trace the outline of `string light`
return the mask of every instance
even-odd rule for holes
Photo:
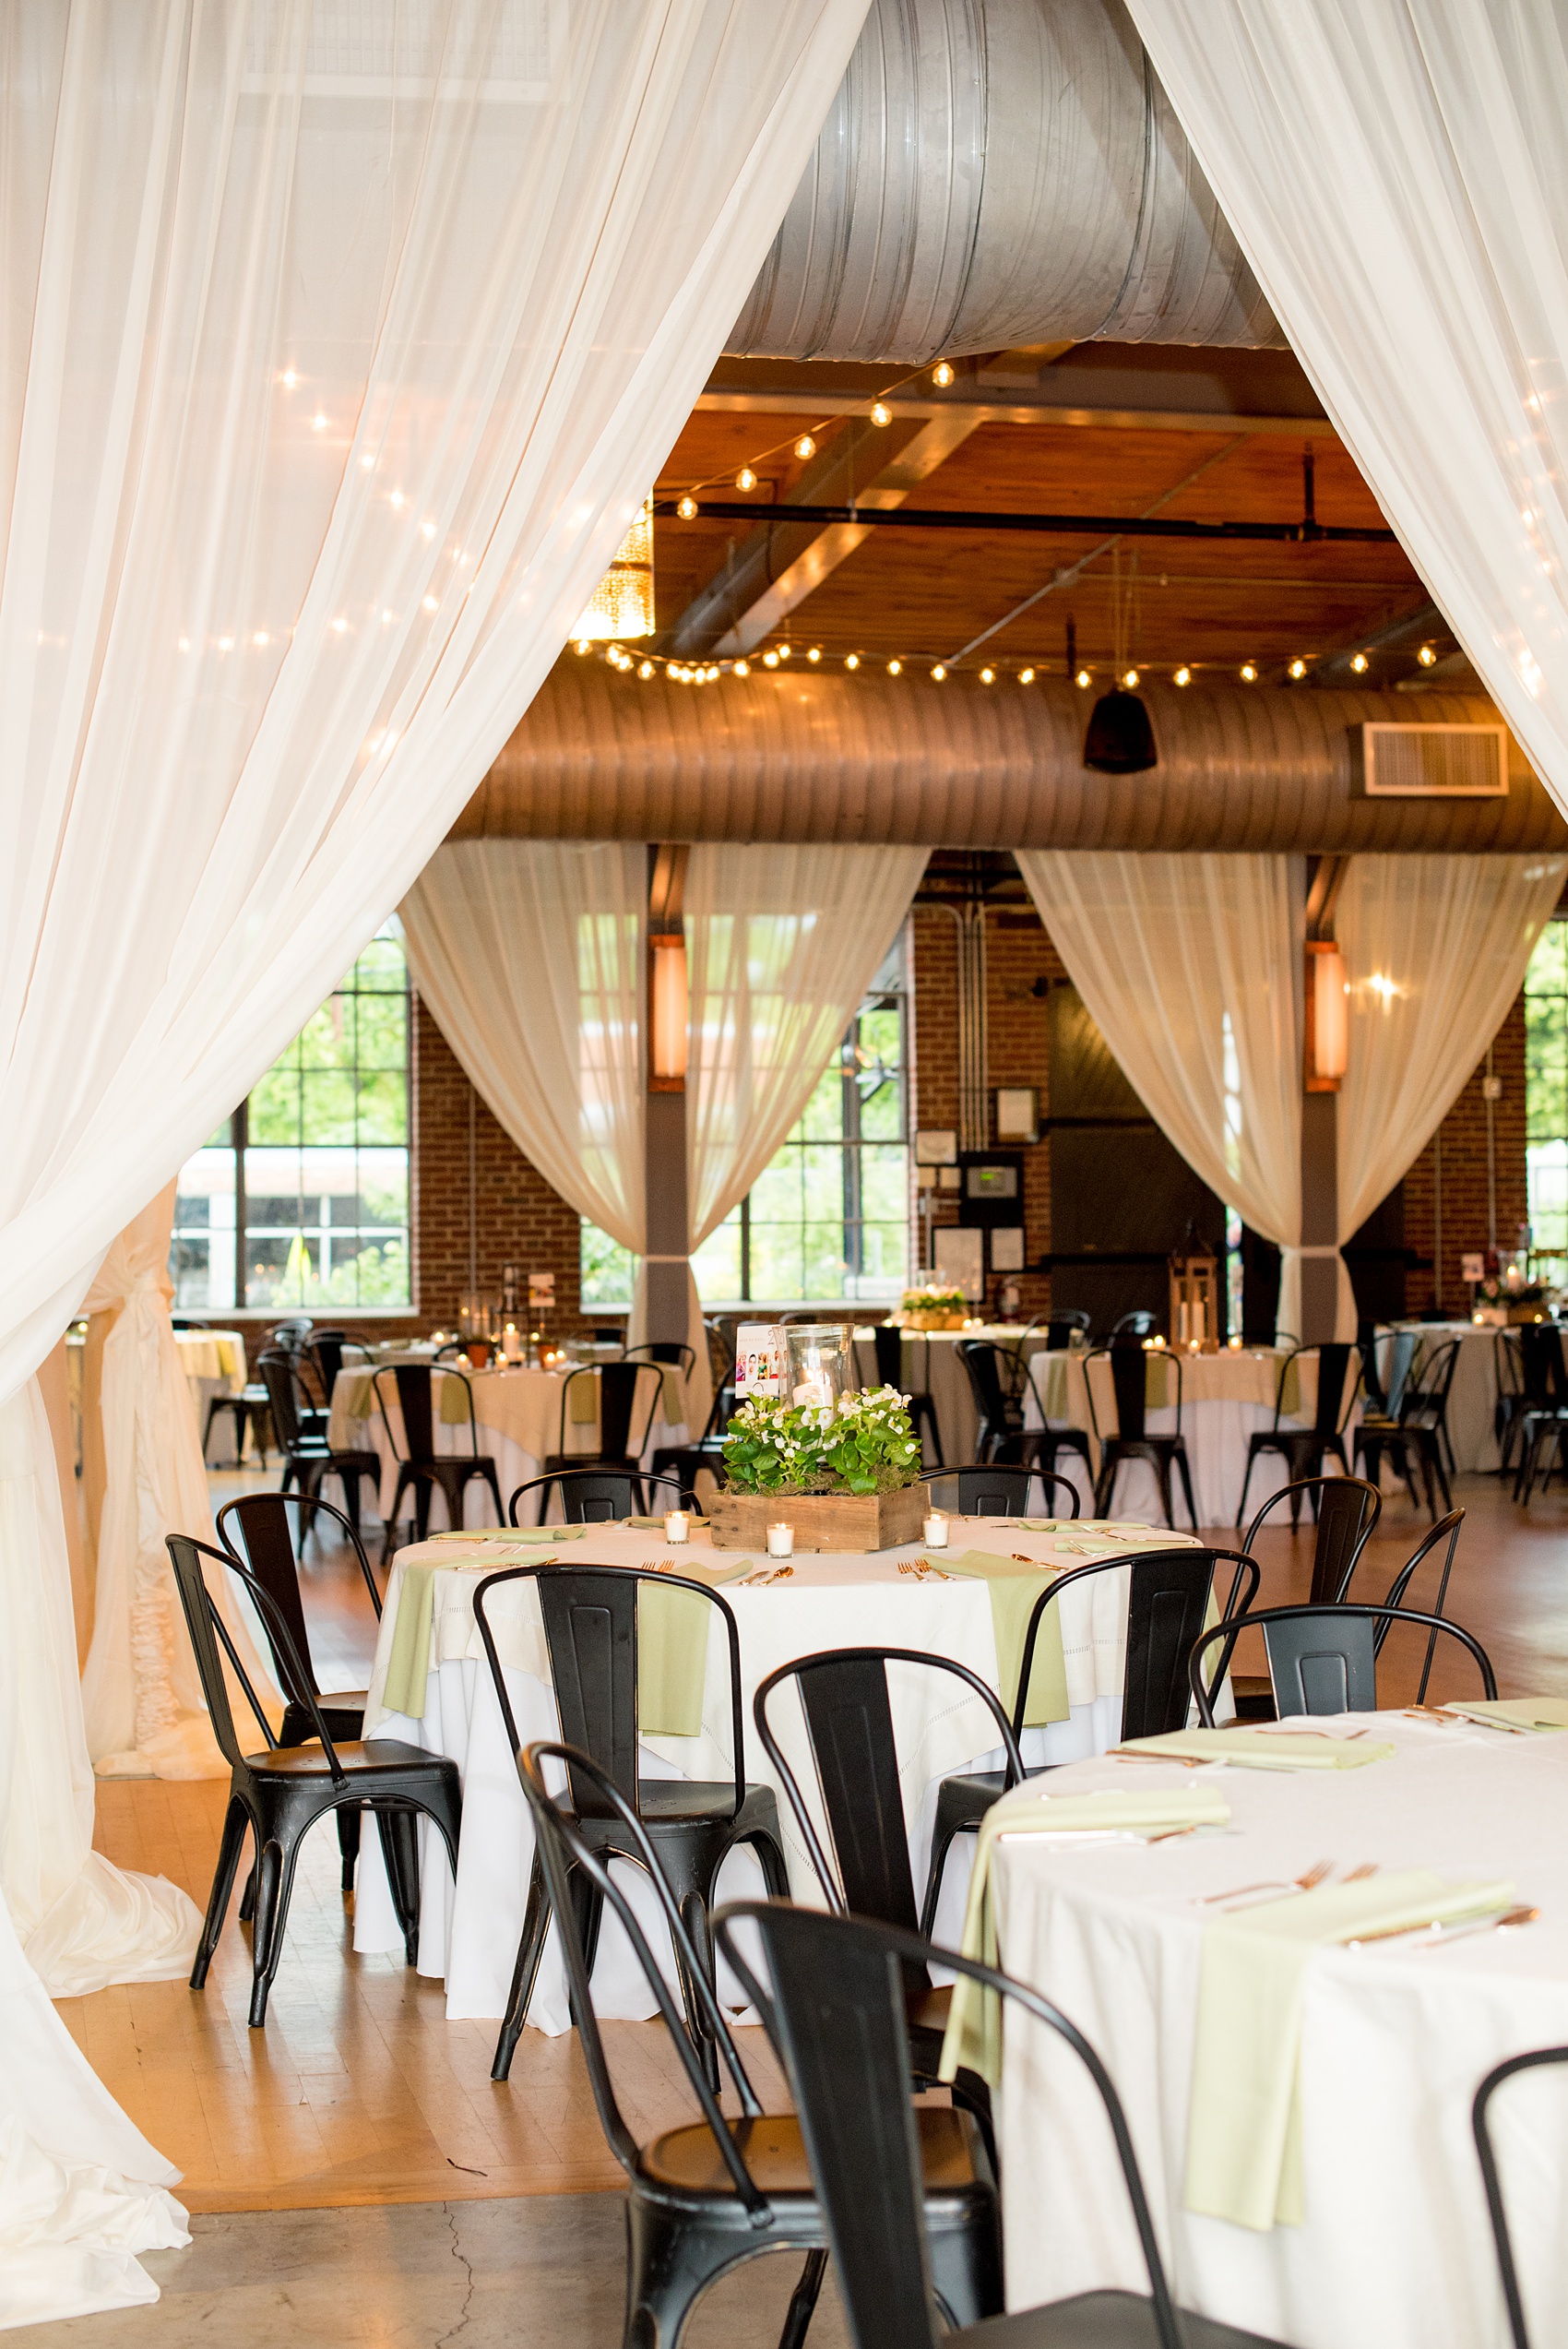
[[[742,658],[736,660],[733,665],[733,674],[738,677],[744,678],[750,675],[750,664],[745,659]]]
[[[793,446],[793,452],[796,458],[802,460],[808,459],[816,454],[816,443],[814,437],[808,432],[799,436]]]
[[[433,594],[427,594],[422,601],[422,608],[433,613],[438,609],[438,599]]]
[[[1300,681],[1306,674],[1306,662],[1299,657],[1289,663],[1289,674],[1292,680]]]
[[[1424,644],[1419,649],[1418,659],[1422,667],[1431,667],[1435,664],[1438,656],[1432,646]]]
[[[846,657],[845,667],[852,672],[858,669],[860,665],[860,656],[852,652]]]
[[[1134,668],[1130,668],[1124,674],[1121,683],[1127,691],[1135,691],[1139,682],[1139,672]]]
[[[763,656],[764,665],[769,669],[776,669],[778,664],[778,657],[776,650],[768,650]]]
[[[680,519],[688,521],[696,519],[699,510],[696,500],[688,494],[680,498],[677,507],[677,513]]]
[[[955,380],[955,371],[950,364],[944,360],[938,363],[932,370],[932,381],[939,388],[947,388]]]
[[[791,656],[791,646],[786,642],[778,645],[776,649],[780,662],[788,661]]]
[[[286,389],[291,390],[296,387],[298,380],[297,373],[291,368],[283,373],[281,379],[283,385]]]
[[[312,420],[312,429],[317,431],[325,430],[327,423],[327,419],[324,412],[318,412]]]
[[[820,662],[822,657],[820,648],[814,646],[809,649],[806,656],[809,662],[814,665]]]
[[[1358,674],[1365,674],[1369,666],[1368,657],[1364,651],[1358,650],[1352,657],[1349,664],[1353,672]]]
[[[1086,689],[1089,687],[1092,682],[1091,674],[1087,668],[1080,668],[1076,673],[1075,682],[1079,688]]]
[[[638,676],[643,681],[649,681],[656,674],[654,663],[645,659],[638,667]]]
[[[897,677],[902,674],[902,662],[896,657],[887,662],[887,672],[889,675]]]
[[[1187,686],[1191,682],[1192,673],[1187,666],[1183,665],[1175,670],[1173,681],[1176,686],[1180,687]]]
[[[404,494],[399,490],[396,490],[390,494],[389,502],[395,510],[400,510],[405,502]]]
[[[944,664],[939,663],[932,667],[931,674],[932,681],[939,683],[944,682],[947,674],[947,670]]]
[[[1018,682],[1025,686],[1034,683],[1036,673],[1032,667],[1027,667],[1019,673]]]
[[[735,485],[740,492],[749,492],[756,487],[757,477],[752,467],[748,464],[742,467],[736,477]]]
[[[870,419],[874,426],[885,427],[891,423],[893,411],[885,402],[880,399],[873,403],[870,411]]]
[[[989,686],[994,682],[995,672],[990,667],[984,667],[980,674],[980,682],[984,685]]]
[[[1242,681],[1251,684],[1256,681],[1258,674],[1256,667],[1253,662],[1249,662],[1242,664],[1240,673]]]

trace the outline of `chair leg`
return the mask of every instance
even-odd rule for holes
[[[1170,1458],[1159,1456],[1155,1463],[1157,1478],[1167,1527],[1174,1532],[1174,1522]]]
[[[994,2224],[989,2228],[974,2225],[934,2230],[930,2242],[932,2289],[954,2328],[967,2329],[1004,2311],[1003,2271],[999,2230]]]
[[[341,1863],[341,1890],[346,1893],[353,1891],[355,1881],[355,1866],[360,1849],[362,1813],[358,1806],[342,1806],[336,1812]]]
[[[818,2298],[829,2255],[825,2248],[808,2252],[789,2307],[779,2338],[778,2349],[802,2349]]]
[[[405,1809],[389,1806],[375,1812],[394,1907],[404,1940],[406,1964],[412,1966],[416,1962],[419,1927],[419,1878],[417,1826],[413,1814]]]
[[[203,1988],[219,1941],[250,1819],[243,1803],[232,1796],[225,1818],[208,1908],[189,1982],[191,1988]]]
[[[490,2074],[494,2081],[505,2081],[525,2022],[550,1925],[551,1909],[540,1860],[536,1853],[533,1860],[525,1917],[511,1985]]]
[[[1240,1530],[1243,1522],[1247,1495],[1250,1487],[1251,1472],[1258,1454],[1250,1445],[1242,1487],[1234,1526]]]
[[[699,2296],[725,2270],[754,2251],[756,2236],[742,2240],[737,2228],[707,2225],[634,2192],[627,2199],[627,2302],[622,2349],[673,2349]]]
[[[242,1895],[238,1914],[241,1925],[254,1923],[255,1913],[258,1878],[259,1849],[253,1856],[252,1864]]]
[[[933,1841],[920,1927],[921,1937],[930,1939],[934,1929],[934,1922],[946,1858],[956,1835],[973,1823],[956,1820],[945,1828],[939,1818]]]
[[[257,1872],[256,1921],[253,1943],[253,1985],[249,2021],[252,2028],[264,2028],[268,1997],[281,1957],[285,1926],[299,1843],[297,1833],[285,1847],[270,1838],[262,1845]]]
[[[500,1491],[497,1473],[493,1463],[482,1471],[483,1478],[489,1488],[495,1504],[498,1523],[505,1524],[506,1518],[505,1508]]]
[[[688,1978],[688,1970],[678,1956],[677,1964],[689,2034],[711,2089],[717,2094],[721,2088],[717,2046],[712,2038],[694,1985]],[[698,1963],[710,1988],[714,1986],[714,1961],[708,1926],[708,1904],[701,1892],[690,1888],[680,1902],[681,1915]]]
[[[1101,1469],[1094,1485],[1094,1505],[1096,1517],[1102,1520],[1110,1516],[1110,1504],[1114,1489],[1117,1461],[1103,1452]]]
[[[209,1402],[202,1440],[202,1446],[205,1466],[207,1453],[209,1447],[211,1431],[214,1418],[219,1409],[221,1399],[214,1396]]]
[[[385,1567],[391,1559],[401,1507],[410,1480],[407,1466],[400,1466],[393,1500],[384,1529],[384,1539],[380,1563]]]

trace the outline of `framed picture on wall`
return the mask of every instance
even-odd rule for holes
[[[984,1232],[977,1227],[947,1226],[937,1228],[933,1234],[934,1270],[941,1280],[961,1289],[969,1302],[980,1302],[985,1294]]]
[[[1023,1225],[993,1226],[991,1232],[991,1269],[992,1272],[1019,1272],[1025,1269],[1025,1233]]]
[[[958,1155],[958,1138],[956,1129],[917,1129],[914,1139],[914,1159],[917,1166],[956,1165]]]
[[[995,1136],[998,1142],[1032,1146],[1039,1141],[1039,1094],[1037,1087],[997,1088],[994,1098]]]

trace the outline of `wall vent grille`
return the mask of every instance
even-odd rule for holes
[[[1361,727],[1363,787],[1366,796],[1440,799],[1507,797],[1507,734],[1504,726],[1365,722]]]

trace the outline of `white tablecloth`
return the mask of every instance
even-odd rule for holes
[[[504,1508],[516,1487],[539,1474],[543,1459],[557,1450],[562,1430],[562,1399],[567,1373],[524,1365],[465,1372],[472,1393],[479,1450],[495,1459]],[[339,1372],[333,1391],[328,1437],[334,1449],[374,1449],[382,1460],[379,1506],[383,1516],[391,1508],[398,1465],[366,1369],[350,1365]],[[650,1466],[653,1449],[688,1441],[685,1423],[663,1417],[666,1408],[681,1408],[672,1399],[679,1383],[672,1373],[661,1380],[644,1463]],[[470,1479],[464,1506],[468,1525],[497,1522],[494,1503],[481,1479]],[[564,1450],[591,1455],[600,1442],[597,1418],[579,1422],[567,1417]],[[435,1417],[434,1433],[438,1454],[467,1452],[471,1443],[467,1420],[450,1424]],[[639,1430],[647,1409],[647,1390],[658,1374],[649,1369],[638,1390],[633,1430]],[[403,1437],[394,1382],[389,1376],[382,1383],[399,1443]],[[445,1524],[445,1503],[439,1492],[432,1496],[432,1525]],[[434,1408],[439,1413],[439,1378]]]
[[[522,1559],[497,1558],[498,1543],[454,1568],[455,1543],[406,1547],[394,1562],[365,1717],[366,1734],[407,1738],[456,1759],[464,1783],[464,1814],[456,1886],[433,1833],[422,1828],[421,1973],[445,1978],[450,2019],[502,2015],[521,1927],[533,1838],[472,1615],[472,1591],[484,1571]],[[899,1644],[954,1659],[996,1686],[997,1658],[988,1586],[982,1579],[919,1580],[898,1569],[929,1555],[910,1547],[867,1555],[797,1556],[790,1580],[763,1587],[731,1582],[722,1591],[739,1623],[747,1781],[775,1785],[793,1892],[806,1901],[820,1897],[792,1820],[752,1727],[754,1687],[781,1663],[826,1648]],[[1026,1735],[1026,1760],[1062,1762],[1103,1750],[1120,1735],[1128,1577],[1116,1568],[1076,1584],[1061,1602],[1070,1720]],[[939,1779],[967,1766],[1000,1766],[990,1712],[943,1676],[912,1667],[892,1667],[895,1723],[916,1886],[923,1890]],[[523,1741],[558,1735],[537,1597],[526,1582],[505,1591],[491,1616]],[[732,1775],[726,1644],[718,1610],[712,1611],[702,1736],[645,1740],[645,1772],[720,1781]],[[430,1672],[422,1718],[387,1714],[381,1701],[406,1565],[435,1565]],[[624,1941],[608,1919],[595,1973],[600,2012],[641,2020],[655,2011]],[[376,1839],[362,1842],[354,1948],[379,1952],[400,1949]],[[1087,1563],[1048,1536],[998,1521],[966,1520],[953,1522],[954,1545],[1027,1555],[1066,1568]],[[659,1534],[599,1527],[561,1556],[629,1566],[678,1556]],[[552,1944],[529,2017],[553,2033],[568,2029],[564,1974]],[[958,1932],[973,1841],[960,1837],[946,1867],[939,1927]],[[815,1783],[797,1708],[790,1699],[774,1709],[786,1753],[803,1786]],[[763,1880],[747,1854],[727,1863],[726,1896],[760,1896]],[[1140,1547],[1169,1547],[1169,1535],[1147,1532]],[[635,1872],[627,1889],[643,1906]]]
[[[1568,2042],[1568,1855],[1558,1826],[1568,1805],[1568,1735],[1522,1737],[1384,1716],[1320,1727],[1369,1726],[1398,1745],[1395,1759],[1353,1771],[1284,1776],[1230,1768],[1214,1776],[1232,1809],[1232,1833],[1154,1846],[1066,1847],[1004,1841],[994,1878],[1003,1966],[1049,1994],[1096,2045],[1122,2095],[1177,2297],[1198,2312],[1307,2349],[1502,2349],[1508,2337],[1468,2118],[1475,2086],[1495,2062],[1527,2048]],[[1322,1858],[1431,1867],[1452,1879],[1510,1878],[1543,1917],[1529,1929],[1459,1939],[1451,1949],[1315,1950],[1306,1977],[1301,2063],[1306,2221],[1264,2233],[1183,2211],[1182,2188],[1203,1918],[1191,1895],[1300,1873]],[[1105,2286],[1147,2289],[1101,2108],[1075,2060],[1014,2009],[1006,2021],[1000,2137],[1010,2308]],[[1568,2071],[1506,2087],[1493,2108],[1538,2349],[1563,2342],[1568,2295]],[[1193,1783],[1184,1771],[1088,1762],[1051,1782],[1051,1794]]]
[[[904,1330],[901,1336],[902,1378],[905,1389],[930,1392],[941,1437],[945,1464],[950,1468],[974,1462],[978,1418],[967,1371],[956,1349],[960,1340],[972,1339],[1016,1350],[1025,1341],[1026,1325],[984,1325],[947,1331]],[[856,1331],[857,1362],[864,1383],[876,1384],[873,1339],[868,1328]],[[1047,1333],[1041,1329],[1029,1337],[1024,1348],[1028,1360],[1046,1351]]]
[[[182,1366],[188,1384],[199,1439],[206,1427],[208,1410],[214,1396],[241,1393],[246,1382],[246,1359],[244,1337],[238,1330],[204,1330],[174,1331]],[[73,1335],[67,1339],[67,1385],[77,1467],[81,1464],[81,1401],[85,1338]],[[213,1425],[210,1464],[221,1466],[235,1464],[234,1419],[226,1413]]]

